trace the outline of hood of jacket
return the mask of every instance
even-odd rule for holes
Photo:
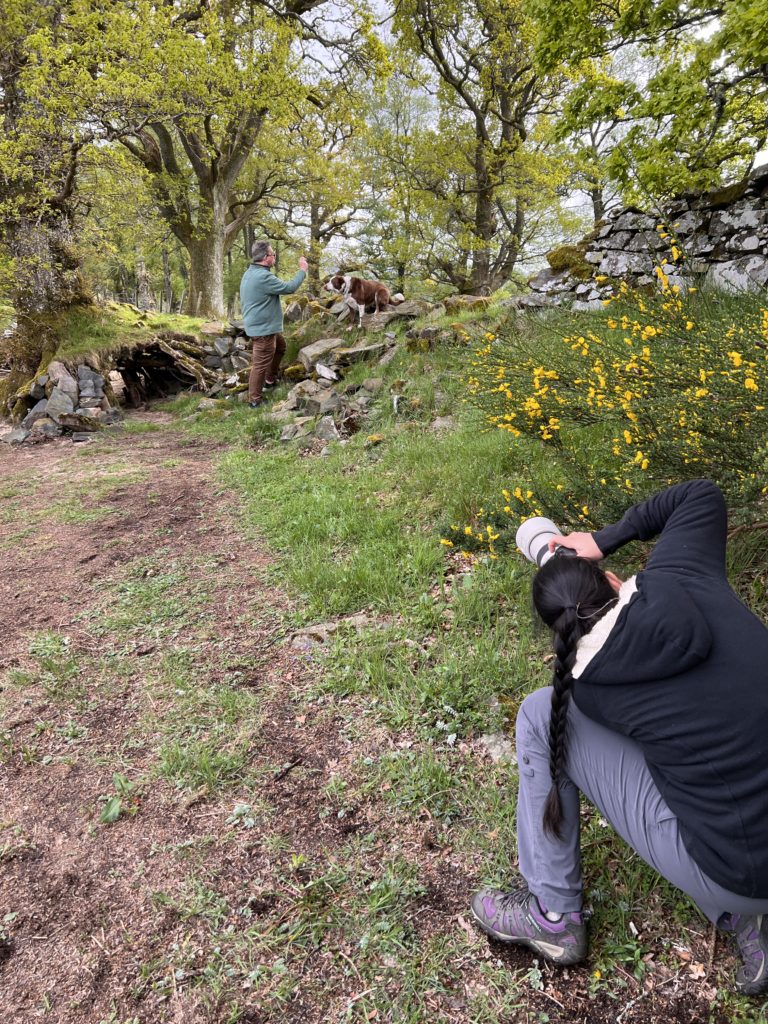
[[[712,645],[712,634],[707,622],[688,591],[670,573],[645,571],[622,584],[617,604],[578,642],[576,662],[572,671],[573,677],[594,684],[621,684],[660,680],[689,670],[707,658]]]

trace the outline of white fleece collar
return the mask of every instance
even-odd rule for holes
[[[622,610],[626,606],[637,591],[636,576],[634,576],[622,583],[619,593],[619,598],[615,606],[599,620],[589,633],[585,634],[577,643],[577,654],[575,663],[571,674],[574,679],[579,678],[593,658],[597,655],[606,641]]]

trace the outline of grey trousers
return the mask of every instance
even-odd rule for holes
[[[559,913],[578,911],[582,905],[582,884],[579,835],[579,792],[583,793],[627,843],[663,877],[687,894],[713,923],[728,912],[751,915],[768,913],[768,899],[760,900],[734,895],[707,877],[689,855],[681,839],[678,821],[656,788],[639,747],[634,742],[591,721],[570,702],[566,773],[569,780],[560,792],[563,811],[563,840],[547,836],[542,827],[543,809],[550,785],[548,732],[552,688],[543,688],[528,696],[521,705],[517,720],[517,748],[519,783],[517,819],[519,868],[529,887],[546,909]]]

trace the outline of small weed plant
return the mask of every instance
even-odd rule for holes
[[[100,798],[105,802],[99,817],[100,824],[113,824],[121,817],[135,815],[138,811],[140,803],[140,794],[138,784],[130,781],[127,777],[119,773],[113,773],[113,779],[114,793]]]

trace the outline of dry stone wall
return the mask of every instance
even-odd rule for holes
[[[81,365],[72,373],[62,362],[52,361],[44,372],[34,379],[29,389],[29,401],[33,403],[17,428],[0,433],[0,439],[9,443],[20,443],[27,439],[40,440],[60,436],[65,430],[78,440],[119,419],[120,415],[108,396],[110,389],[104,376],[86,365]]]
[[[532,292],[525,305],[550,305],[570,303],[576,309],[599,308],[603,299],[612,293],[616,280],[625,280],[636,287],[649,287],[658,282],[657,268],[661,268],[671,284],[684,288],[692,284],[730,291],[760,290],[768,286],[768,170],[767,166],[756,169],[744,182],[708,194],[680,197],[659,216],[633,208],[621,210],[598,227],[595,233],[578,246],[578,259],[563,268],[543,270],[528,283]]]

